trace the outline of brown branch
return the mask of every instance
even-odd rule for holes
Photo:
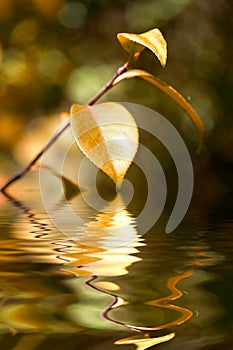
[[[8,187],[13,183],[18,180],[26,174],[37,161],[41,158],[42,154],[48,150],[55,142],[59,137],[67,128],[70,124],[70,120],[66,118],[66,120],[62,122],[56,132],[49,141],[35,157],[30,161],[28,165],[19,172],[17,173],[11,178],[9,180],[0,190],[1,192],[5,192]],[[90,99],[90,101],[86,105],[91,106],[96,103],[96,101],[100,99],[104,94],[114,86],[113,82],[114,84],[115,79],[128,70],[128,63],[125,63],[124,65],[118,68],[116,72],[113,76],[94,97]]]

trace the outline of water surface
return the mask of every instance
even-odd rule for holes
[[[146,234],[141,236],[137,226],[137,220],[125,205],[123,199],[119,195],[109,202],[109,207],[103,212],[90,212],[79,206],[86,224],[81,227],[70,226],[70,234],[61,233],[51,222],[41,203],[38,188],[25,189],[19,186],[16,192],[8,198],[1,195],[0,291],[1,295],[0,318],[0,348],[5,350],[88,349],[143,349],[152,348],[177,350],[182,349],[198,350],[203,349],[232,349],[233,304],[232,299],[233,279],[231,266],[233,253],[232,232],[233,224],[229,217],[204,216],[200,218],[189,214],[176,231],[168,235],[164,230],[168,217],[166,211],[156,225]],[[62,214],[62,203],[56,203],[54,211]],[[74,211],[77,210],[77,198],[70,201]]]

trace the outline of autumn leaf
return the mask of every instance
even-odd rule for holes
[[[89,106],[80,109],[74,105],[71,111],[71,128],[76,142],[87,158],[93,162],[96,166],[102,170],[119,186],[121,183],[137,151],[138,145],[138,129],[133,117],[127,109],[120,104],[109,102],[93,106]]]
[[[119,41],[122,46],[130,55],[131,60],[136,61],[142,51],[146,48],[150,50],[156,55],[160,62],[163,67],[166,65],[167,53],[167,46],[166,41],[163,36],[159,29],[153,29],[141,34],[122,33],[118,33],[117,37]]]
[[[163,81],[157,78],[151,74],[143,70],[137,69],[132,69],[122,74],[114,80],[113,86],[124,80],[133,78],[138,77],[147,81],[158,88],[164,92],[174,100],[187,114],[193,123],[196,129],[199,136],[199,143],[197,153],[199,152],[202,146],[205,133],[205,127],[200,117],[197,113],[183,96],[176,90],[174,88]]]
[[[73,115],[86,108],[86,106],[82,105],[74,104],[71,106],[70,113],[72,115]]]

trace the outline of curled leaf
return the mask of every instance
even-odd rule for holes
[[[138,77],[143,79],[154,85],[158,88],[164,92],[174,100],[187,114],[193,123],[198,133],[199,137],[199,143],[198,147],[197,152],[199,152],[202,146],[205,133],[205,128],[203,123],[200,117],[197,113],[183,96],[176,90],[174,88],[163,81],[157,78],[151,74],[143,70],[136,69],[132,69],[124,73],[115,79],[113,86],[124,80],[133,78]]]
[[[159,29],[153,29],[142,34],[120,33],[116,36],[124,49],[128,52],[135,62],[136,61],[141,52],[146,48],[150,50],[156,55],[160,62],[163,67],[166,65],[167,53],[167,46],[166,41],[163,36]]]
[[[76,112],[76,108],[72,108],[71,113],[71,127],[76,142],[87,158],[93,162],[96,166],[102,170],[118,185],[121,183],[137,151],[138,145],[138,129],[133,117],[127,109],[118,103],[109,103],[111,102],[87,107]]]

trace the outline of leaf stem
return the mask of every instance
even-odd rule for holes
[[[114,86],[114,82],[116,78],[118,78],[121,74],[125,73],[128,69],[128,63],[125,63],[124,65],[118,68],[116,72],[110,80],[104,85],[102,89],[100,89],[98,93],[92,98],[91,99],[91,100],[86,104],[90,106],[94,104],[95,104],[95,102],[101,98],[104,94]]]
[[[27,166],[17,173],[11,178],[8,181],[0,190],[1,192],[5,193],[6,190],[10,185],[18,180],[26,174],[37,161],[41,158],[42,154],[48,150],[55,142],[64,131],[69,127],[70,123],[70,122],[69,118],[68,118],[60,124],[59,128],[56,131],[52,137],[49,141],[35,157],[29,162]],[[87,106],[91,106],[97,102],[102,96],[114,86],[114,82],[116,78],[117,78],[128,70],[128,62],[125,63],[125,64],[118,68],[116,72],[110,80],[99,90],[97,94],[88,101]]]

